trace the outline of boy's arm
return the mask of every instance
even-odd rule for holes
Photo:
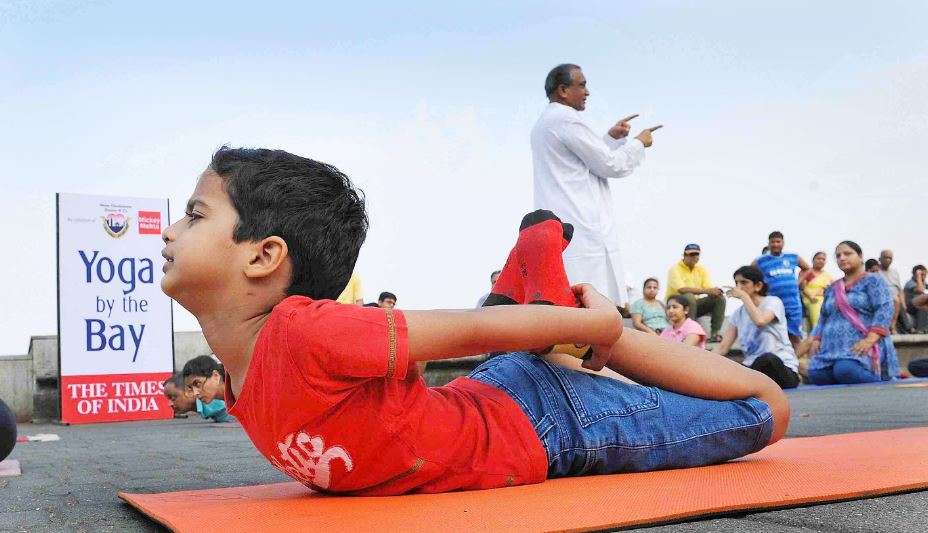
[[[743,399],[754,397],[766,403],[773,414],[774,427],[769,444],[777,441],[785,434],[789,420],[789,401],[780,387],[767,376],[721,356],[710,354],[700,349],[670,342],[655,336],[632,330],[625,330],[613,348],[608,363],[609,368],[639,383],[655,386],[665,390],[699,398],[722,401]]]
[[[491,351],[510,351],[531,350],[558,344],[572,343],[599,346],[611,346],[622,333],[621,316],[611,303],[607,306],[594,309],[572,308],[542,305],[510,305],[487,307],[476,310],[404,311],[408,334],[409,360],[414,361],[425,361],[485,353]]]

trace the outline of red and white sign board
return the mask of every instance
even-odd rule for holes
[[[172,311],[171,301],[160,289],[163,262],[161,232],[169,223],[168,201],[164,199],[113,197],[58,193],[57,197],[59,372],[62,422],[71,424],[172,418],[173,412],[163,393],[162,382],[174,372]]]

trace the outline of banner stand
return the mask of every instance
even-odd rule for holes
[[[163,392],[163,381],[175,372],[172,301],[160,290],[163,243],[160,235],[170,220],[168,199],[117,197],[56,193],[56,272],[58,343],[58,423],[64,425],[119,421],[173,419],[173,411]]]

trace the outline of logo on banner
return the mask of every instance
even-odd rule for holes
[[[109,235],[114,238],[119,238],[126,234],[129,226],[129,217],[127,217],[122,213],[114,212],[110,212],[102,217],[104,228]]]
[[[138,211],[138,224],[139,234],[148,234],[161,235],[161,213],[158,211]]]

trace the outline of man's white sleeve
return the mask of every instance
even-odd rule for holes
[[[594,175],[603,178],[621,178],[629,175],[644,160],[644,145],[636,138],[629,142],[615,143],[615,149],[611,149],[602,138],[598,137],[587,125],[579,121],[570,121],[563,124],[558,133],[561,140],[570,150],[582,160]]]

